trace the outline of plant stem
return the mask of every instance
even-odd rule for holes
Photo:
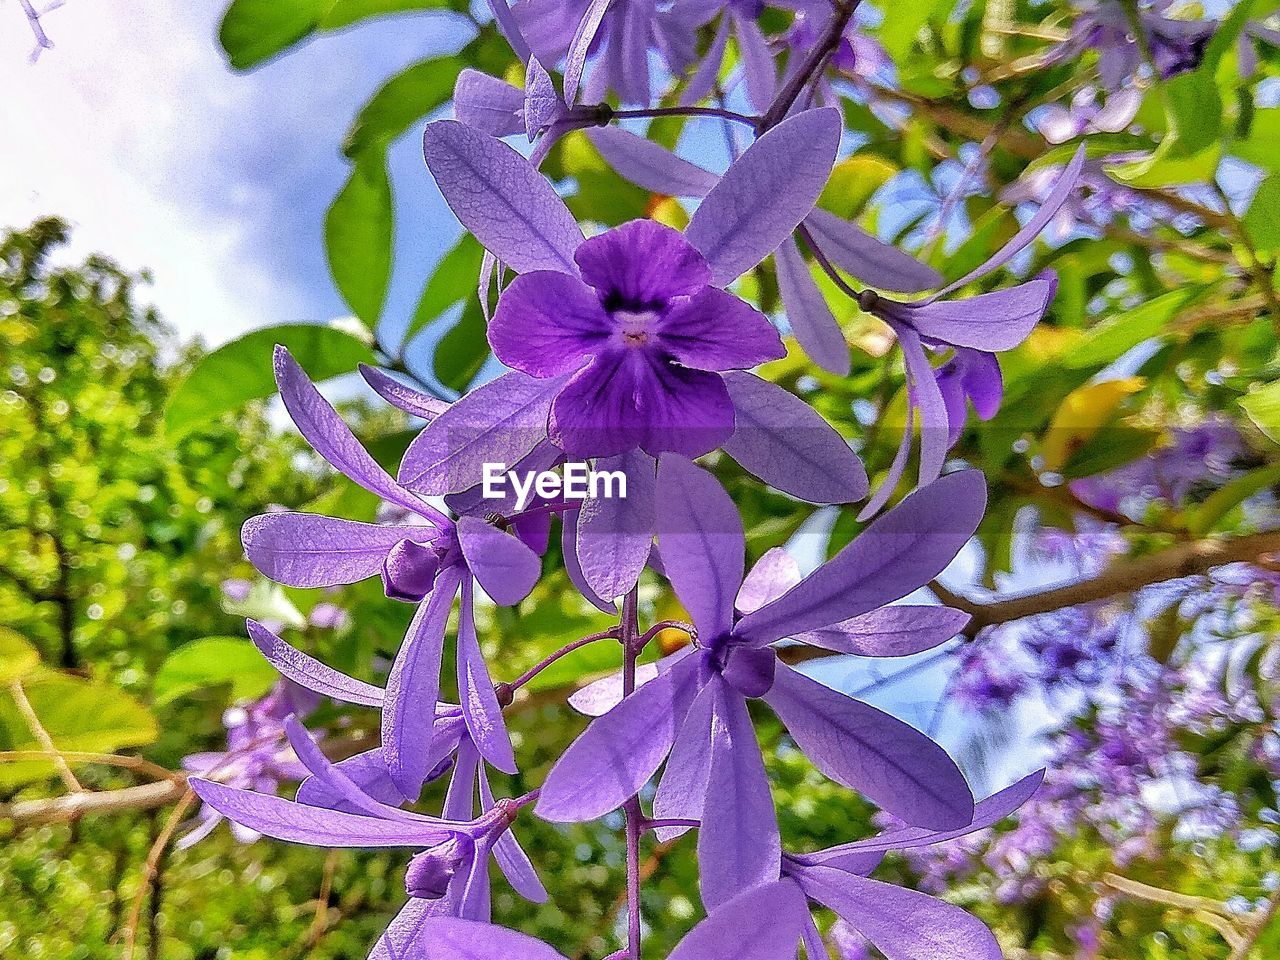
[[[819,73],[829,56],[837,49],[845,31],[861,0],[833,0],[833,17],[825,34],[810,51],[805,61],[779,93],[762,118],[759,127],[761,132],[767,131],[783,120],[808,83]]]
[[[615,639],[619,636],[617,627],[605,631],[580,638],[566,645],[549,655],[510,684],[509,689],[514,692],[528,683],[544,670],[565,656],[583,647],[602,639]]]
[[[609,119],[638,119],[674,116],[695,117],[712,117],[739,123],[757,129],[761,122],[761,118],[747,115],[726,109],[713,107],[682,106],[684,107],[673,107],[615,110],[610,113]]]
[[[632,960],[640,960],[641,929],[640,920],[640,878],[639,841],[643,817],[638,796],[628,800],[624,807],[626,847],[627,900],[628,920],[628,949]],[[638,607],[638,587],[634,587],[624,598],[620,627],[623,650],[623,696],[629,696],[636,688],[636,667],[641,648],[639,644]]]

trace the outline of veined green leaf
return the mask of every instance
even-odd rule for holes
[[[235,409],[252,400],[268,397],[277,392],[272,367],[273,346],[285,345],[313,379],[322,380],[353,371],[359,362],[373,363],[375,358],[366,343],[350,333],[327,325],[279,325],[255,331],[222,346],[199,360],[186,380],[170,396],[165,413],[166,430],[177,435]]]
[[[1280,443],[1280,381],[1276,381],[1247,395],[1238,402],[1250,418],[1264,434],[1276,443]]]
[[[325,242],[331,272],[340,293],[357,316],[372,327],[380,317],[391,275],[393,248],[393,199],[386,163],[385,144],[376,144],[357,157],[350,178],[329,209],[325,221]]]
[[[278,678],[278,674],[249,640],[235,637],[206,637],[184,645],[173,652],[162,664],[154,680],[155,701],[157,705],[165,704],[195,691],[223,685],[229,685],[232,701],[256,699],[269,691]]]
[[[385,83],[362,108],[346,138],[343,149],[348,157],[357,157],[372,146],[387,143],[399,137],[417,121],[427,116],[450,98],[456,77],[466,64],[460,57],[449,56],[426,60],[413,65]]]
[[[1063,355],[1061,362],[1069,368],[1081,368],[1093,366],[1104,366],[1114,361],[1135,346],[1164,332],[1168,322],[1192,297],[1195,291],[1182,289],[1171,292],[1115,316],[1092,328],[1083,342]]]

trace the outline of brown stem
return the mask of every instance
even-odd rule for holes
[[[760,128],[761,132],[767,131],[783,120],[806,86],[817,74],[833,51],[837,49],[845,31],[861,0],[833,0],[834,14],[825,33],[810,51],[798,70],[794,73],[761,118]]]

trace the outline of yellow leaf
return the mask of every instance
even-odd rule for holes
[[[1070,393],[1055,412],[1042,443],[1042,452],[1045,468],[1049,470],[1059,470],[1068,462],[1072,454],[1115,417],[1120,406],[1126,398],[1138,392],[1145,386],[1146,380],[1140,376],[1084,385]]]

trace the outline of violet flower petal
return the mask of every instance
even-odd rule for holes
[[[297,512],[259,514],[246,521],[240,532],[246,556],[259,572],[273,581],[294,587],[307,588],[355,583],[379,574],[387,554],[397,543],[405,539],[427,544],[440,534],[437,528],[424,525],[378,525]]]
[[[445,897],[435,900],[411,898],[406,902],[373,946],[366,960],[408,960],[414,953],[425,949],[420,943],[421,931],[427,919],[434,916],[451,916],[457,910],[452,890]]]
[[[500,834],[494,843],[492,851],[500,869],[514,890],[527,900],[534,903],[544,903],[549,900],[549,896],[533,865],[511,830],[507,830]],[[487,774],[483,767],[478,767],[478,779],[482,811],[488,812],[496,805]]]
[[[730,32],[729,18],[725,17],[721,21],[706,54],[686,86],[681,96],[680,103],[684,106],[695,104],[709,96],[713,90],[724,59]]]
[[[780,868],[781,844],[774,805],[755,733],[743,697],[725,683],[717,684],[711,727],[711,760],[706,793],[714,802],[704,814],[698,836],[701,899],[709,912],[733,899],[740,891],[778,879]]]
[[[903,657],[931,649],[957,636],[971,618],[962,611],[940,606],[893,605],[884,607],[835,624],[795,635],[792,639],[812,646],[847,654],[872,657]]]
[[[462,596],[457,647],[457,680],[460,700],[470,737],[485,760],[504,772],[512,774],[517,772],[516,761],[487,665],[481,652],[474,622],[474,604],[473,589],[469,580],[462,582]]]
[[[389,820],[314,807],[271,795],[236,789],[198,778],[191,778],[188,783],[200,799],[227,818],[262,834],[281,840],[321,847],[424,847],[442,842],[460,831],[466,825],[438,819]]]
[[[544,942],[519,932],[491,924],[450,917],[437,916],[429,918],[422,924],[418,937],[400,960],[441,960],[446,957],[450,960],[566,960],[562,955]]]
[[[715,371],[746,369],[771,360],[782,359],[786,352],[780,336],[767,317],[738,297],[714,287],[705,287],[686,301],[675,304],[657,325],[657,333],[662,344],[680,364],[693,369]]]
[[[823,867],[805,869],[796,879],[807,895],[829,907],[880,950],[888,960],[1001,960],[1003,953],[991,931],[977,918],[960,908],[917,891]]]
[[[382,804],[394,807],[402,806],[409,802],[390,778],[381,749],[376,748],[345,759],[333,765],[343,776],[357,787],[360,792]],[[333,790],[321,779],[312,774],[299,785],[295,798],[299,803],[357,814],[361,813],[361,807],[349,804],[342,793]]]
[[[604,715],[620,703],[623,698],[623,672],[617,671],[588,684],[570,696],[567,702],[577,711],[587,716],[596,717]],[[635,682],[637,688],[649,682],[695,651],[694,645],[687,645],[654,662],[637,664]]]
[[[950,830],[972,821],[974,802],[963,774],[945,751],[924,734],[905,723],[862,702],[833,690],[779,663],[773,686],[764,698],[814,765],[831,779],[860,792],[887,811],[913,825]]]
[[[621,471],[626,477],[626,497],[592,497],[584,502],[577,521],[577,555],[584,577],[596,595],[611,599],[621,596],[634,587],[649,557],[656,523],[655,505],[656,462],[647,453],[635,450],[617,457],[597,459],[595,467],[597,471]]]
[[[368,385],[384,400],[398,409],[430,422],[447,410],[451,406],[448,402],[421,392],[406,385],[377,368],[361,363],[358,367],[359,372]]]
[[[888,317],[904,320],[924,337],[944,343],[986,351],[1005,351],[1022,343],[1044,316],[1056,292],[1057,280],[1052,271],[1047,271],[1033,279],[1009,288],[982,294],[964,300],[931,302],[897,307],[885,312]]]
[[[811,210],[828,179],[837,154],[842,128],[840,112],[833,108],[821,108],[796,114],[761,136],[729,169],[696,210],[684,235],[711,264],[714,284],[724,286],[760,262],[781,244]]]
[[[598,35],[604,17],[610,6],[611,0],[590,0],[590,4],[587,8],[577,29],[569,45],[564,68],[564,95],[567,105],[573,107],[577,101],[577,96],[590,50]]]
[[[1043,768],[1023,778],[1014,784],[976,804],[972,821],[964,826],[953,830],[939,831],[918,827],[902,827],[871,837],[806,854],[799,858],[802,862],[826,865],[846,869],[848,858],[856,856],[880,855],[886,852],[942,843],[991,827],[1008,817],[1032,797],[1043,783],[1045,772]]]
[[[860,522],[865,522],[876,516],[892,497],[906,469],[912,447],[916,407],[910,389],[907,393],[904,426],[897,451],[892,462],[869,501],[856,518]]]
[[[523,132],[522,112],[524,108],[524,93],[518,88],[502,80],[470,68],[465,68],[459,74],[455,83],[453,102],[455,116],[457,120],[485,134],[500,138]]]
[[[770,105],[776,92],[777,78],[775,60],[764,35],[756,21],[748,16],[741,15],[732,17],[741,58],[748,101],[754,109],[763,113]]]
[[[541,573],[541,563],[537,554],[517,537],[502,531],[484,520],[474,517],[461,517],[458,522],[458,539],[461,550],[473,575],[490,598],[499,605],[508,606],[517,604],[531,592]]]
[[[245,623],[251,640],[262,654],[281,675],[306,688],[342,702],[380,708],[384,701],[384,691],[380,688],[337,671],[294,647],[256,621],[249,618]]]
[[[458,515],[485,517],[494,512],[505,515],[515,514],[520,497],[510,482],[502,485],[503,496],[496,498],[484,496],[483,482],[459,493],[448,495],[445,499],[446,505]],[[564,461],[563,453],[545,438],[510,468],[525,483],[529,474],[553,470]]]
[[[847,376],[851,369],[851,352],[843,333],[794,240],[788,237],[775,252],[775,263],[779,289],[786,315],[795,337],[807,356],[823,369],[839,376]]]
[[[602,299],[621,301],[623,306],[638,310],[644,305],[669,301],[677,297],[694,296],[708,286],[711,278],[710,269],[703,257],[678,230],[653,220],[641,219],[627,222],[585,241],[576,251],[575,258],[585,282],[595,289]]]
[[[798,886],[790,880],[780,880],[747,890],[721,906],[693,928],[670,953],[668,960],[720,960],[727,957],[736,960],[786,960],[794,957],[808,907]]]
[[[924,303],[932,303],[975,280],[987,275],[1005,265],[1030,244],[1051,222],[1076,188],[1085,159],[1085,147],[1082,143],[1033,217],[989,259],[965,275],[949,284],[927,299]]]
[[[809,405],[784,389],[749,373],[735,371],[724,374],[724,380],[734,404],[735,414],[735,433],[723,446],[724,451],[751,473],[772,486],[799,499],[814,503],[848,503],[865,497],[868,489],[868,479],[861,460],[838,433]]]
[[[389,476],[358,441],[330,404],[322,396],[297,362],[284,347],[277,345],[274,354],[275,376],[282,400],[292,420],[307,441],[320,455],[340,472],[367,490],[418,515],[433,519],[444,519],[443,515],[407,491]]]
[[[358,785],[324,755],[310,734],[293,715],[284,720],[284,730],[289,743],[298,759],[316,781],[342,801],[342,809],[355,813],[393,821],[418,822],[419,815],[401,810],[396,807],[383,804],[361,791]]]
[[[934,269],[894,246],[883,241],[851,222],[820,208],[815,208],[804,221],[823,253],[830,261],[856,278],[879,289],[913,293],[936,288],[942,281],[941,275]]]
[[[653,141],[616,126],[593,128],[587,135],[602,156],[619,175],[646,190],[671,197],[704,197],[720,181],[717,175],[675,154]]]
[[[666,576],[691,618],[704,645],[728,634],[732,627],[734,598],[742,582],[744,569],[745,543],[741,519],[733,502],[714,477],[685,458],[666,454],[658,464],[658,526]]]
[[[725,683],[717,676],[713,676],[693,700],[679,731],[665,766],[654,798],[652,810],[654,819],[678,819],[701,820],[708,795],[712,745],[712,717],[719,690]],[[689,827],[661,827],[654,831],[660,841],[666,842],[685,833]]]
[[[448,569],[440,574],[429,597],[420,604],[396,657],[388,678],[381,721],[382,748],[389,772],[396,785],[406,796],[417,797],[433,763],[430,751],[435,715],[423,709],[423,705],[435,703],[439,698],[439,682],[445,632],[450,609],[462,575],[455,569]]]
[[[555,822],[575,822],[595,819],[620,807],[647,783],[669,751],[696,692],[698,676],[697,661],[685,660],[629,695],[609,713],[593,721],[557,761],[545,780],[535,812],[544,819]]]
[[[846,620],[903,597],[932,580],[947,567],[977,529],[986,505],[985,481],[980,471],[965,470],[944,477],[910,495],[894,508],[871,523],[858,537],[784,596],[742,618],[734,634],[757,643],[768,643],[798,633]]]
[[[938,479],[943,468],[949,443],[950,431],[947,409],[932,367],[921,343],[919,335],[910,327],[894,324],[893,328],[898,337],[909,382],[909,388],[913,392],[920,417],[920,451],[919,484],[923,487]]]
[[[605,613],[616,614],[617,610],[615,603],[602,597],[590,586],[582,569],[577,550],[577,530],[580,511],[574,510],[561,514],[562,530],[561,541],[562,555],[567,575],[574,586],[589,602]]]
[[[738,612],[745,615],[780,597],[800,582],[802,577],[798,563],[784,548],[776,547],[767,551],[757,562],[747,574],[736,597],[735,606]]]
[[[547,416],[553,399],[563,383],[560,379],[537,379],[513,370],[470,393],[421,431],[406,452],[400,468],[400,479],[406,486],[423,493],[437,495],[462,491],[482,482],[484,463],[516,464],[546,437]]]
[[[537,59],[531,57],[527,63],[525,96],[523,108],[524,112],[524,127],[528,141],[532,143],[539,133],[553,123],[565,110],[564,104],[556,90],[551,76]]]
[[[527,160],[508,145],[454,120],[429,123],[424,134],[424,154],[430,171],[455,216],[492,253],[519,273],[543,269],[577,274],[572,254],[584,238],[575,220],[550,183]]]
[[[590,357],[604,348],[612,332],[612,324],[596,293],[578,278],[552,271],[536,271],[518,276],[502,294],[489,327],[488,337],[495,354],[505,364],[539,379],[575,371]]]

